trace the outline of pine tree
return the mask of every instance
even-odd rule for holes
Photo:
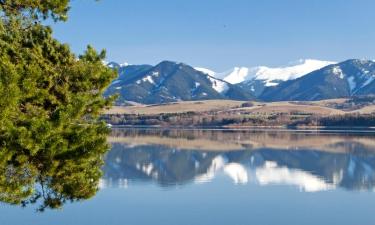
[[[60,206],[66,199],[71,200],[91,197],[95,193],[100,176],[100,167],[103,162],[103,155],[109,149],[105,139],[108,131],[104,123],[96,120],[103,109],[110,106],[113,100],[103,98],[103,92],[115,76],[116,72],[103,65],[105,51],[98,52],[90,46],[80,57],[73,54],[68,45],[61,43],[53,38],[51,28],[42,24],[44,19],[51,18],[56,21],[66,20],[69,7],[69,0],[0,0],[0,143],[0,200],[6,202],[14,204],[33,202],[40,197],[44,198],[43,208],[48,207],[54,208]],[[50,191],[37,194],[34,188],[35,182],[42,184]],[[28,199],[32,195],[34,199]]]

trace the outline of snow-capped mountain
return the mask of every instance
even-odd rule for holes
[[[201,67],[194,67],[194,69],[201,72],[211,76],[214,77],[215,77],[216,74],[217,73],[209,69]]]
[[[224,80],[232,84],[241,84],[244,88],[248,88],[254,95],[259,96],[263,91],[265,87],[276,86],[282,82],[299,78],[311,72],[319,69],[328,65],[335,64],[335,62],[329,61],[325,61],[310,59],[304,59],[293,62],[284,67],[273,67],[261,66],[246,68],[248,67],[236,67],[230,70],[221,73],[217,73],[208,69],[199,67],[194,68],[202,72],[210,75],[216,78]]]
[[[186,64],[167,61],[162,62],[155,66],[147,65],[136,65],[120,64],[113,62],[106,64],[111,68],[118,69],[119,77],[113,81],[105,93],[106,96],[120,94],[116,104],[125,105],[128,101],[149,104],[156,104],[168,102],[196,100],[221,99],[242,100],[247,101],[256,99],[265,101],[316,100],[335,98],[345,98],[358,95],[368,95],[375,94],[375,62],[370,60],[349,60],[336,64],[329,61],[310,60],[300,60],[285,67],[272,68],[263,66],[250,68],[238,67],[223,73],[219,73],[203,68],[194,68]]]
[[[115,79],[105,93],[106,96],[116,94],[120,94],[116,104],[122,105],[129,101],[148,104],[156,104],[170,102],[196,100],[221,99],[246,100],[250,100],[255,98],[246,90],[241,88],[240,86],[234,85],[201,72],[183,63],[179,63],[168,61],[164,61],[155,66],[145,65],[135,65],[121,66],[117,67],[119,72],[119,78]],[[114,64],[110,65],[115,68]]]
[[[321,69],[317,70],[297,79],[285,82],[275,87],[267,88],[260,97],[265,100],[271,101],[290,100],[317,100],[335,98],[345,98],[357,95],[364,95],[375,94],[375,62],[370,60],[364,60],[352,59],[336,64],[327,66]]]

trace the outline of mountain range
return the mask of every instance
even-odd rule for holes
[[[106,64],[112,68],[118,69],[120,75],[112,83],[105,93],[106,96],[119,94],[116,105],[122,105],[132,102],[147,104],[157,104],[180,101],[219,99],[277,101],[288,101],[295,100],[304,101],[352,97],[350,96],[375,94],[375,62],[370,60],[363,60],[353,59],[338,63],[329,61],[307,59],[288,64],[287,66],[274,68],[262,66],[256,67],[236,67],[228,71],[219,73],[202,67],[194,67],[186,64],[169,61],[163,61],[155,66],[149,65],[138,65],[120,64],[113,62]]]

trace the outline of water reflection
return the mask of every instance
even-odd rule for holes
[[[0,201],[9,204],[26,206],[36,204],[37,211],[43,211],[48,208],[52,209],[61,208],[67,202],[72,202],[79,201],[91,198],[97,193],[102,172],[101,168],[104,162],[104,155],[109,149],[106,139],[108,133],[105,125],[95,124],[77,125],[71,124],[68,129],[48,133],[48,139],[44,142],[38,141],[34,138],[27,139],[21,136],[18,143],[23,144],[29,148],[21,146],[10,148],[1,144],[0,159]],[[29,149],[37,149],[37,151],[32,151]],[[9,146],[10,141],[6,142]]]
[[[341,188],[354,191],[363,190],[373,191],[375,182],[375,141],[373,133],[364,133],[360,134],[350,133],[287,132],[273,131],[232,131],[198,130],[162,130],[124,129],[122,130],[114,130],[109,140],[112,144],[112,149],[107,155],[102,183],[103,187],[109,186],[126,187],[134,182],[154,182],[163,186],[180,185],[213,181],[215,177],[223,175],[229,177],[234,184],[244,184],[251,182],[260,185],[289,185],[297,187],[302,191],[313,192]]]

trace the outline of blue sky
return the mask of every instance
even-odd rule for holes
[[[81,53],[87,44],[91,44],[98,49],[107,49],[108,60],[136,64],[155,64],[163,60],[172,60],[209,68],[219,71],[228,69],[234,66],[249,66],[264,65],[273,66],[282,65],[301,58],[309,58],[340,61],[350,58],[360,58],[375,59],[375,12],[375,0],[212,0],[101,0],[97,2],[93,0],[73,0],[68,22],[53,24],[55,35],[59,40],[70,44],[75,52]]]

